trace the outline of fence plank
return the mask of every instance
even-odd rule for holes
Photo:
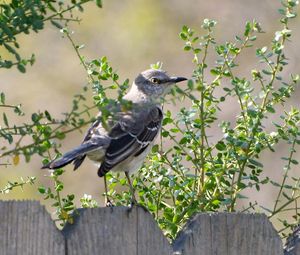
[[[153,219],[153,216],[147,211],[141,208],[137,208],[138,216],[138,236],[137,234],[138,240],[138,255],[154,255],[152,254],[166,255],[173,254],[172,249],[168,241],[157,224]]]
[[[14,255],[18,254],[27,255],[54,255],[52,254],[61,255],[65,255],[65,249],[64,238],[60,231],[56,227],[50,216],[42,206],[37,201],[0,201],[0,255]]]
[[[228,213],[198,214],[190,220],[178,237],[171,246],[158,227],[151,214],[140,207],[135,207],[130,211],[125,207],[86,209],[80,209],[73,225],[67,225],[62,232],[58,230],[49,215],[39,203],[30,201],[22,202],[8,201],[0,202],[0,255],[14,255],[18,254],[27,255],[53,254],[64,255],[88,255],[92,254],[115,255],[148,255],[152,254],[169,255],[173,254],[192,255],[283,255],[281,240],[271,224],[265,215],[255,214]],[[299,255],[299,228],[288,242],[285,251],[285,255]]]
[[[283,255],[282,243],[281,240],[270,222],[265,215],[257,214],[225,213],[215,213],[213,214],[198,214],[192,219],[188,223],[173,244],[174,251],[178,254],[207,255]]]
[[[87,210],[83,209],[79,211],[80,215],[75,220],[75,224],[66,226],[63,231],[67,240],[67,245],[68,255],[108,254],[111,255],[140,255],[155,254],[168,255],[172,253],[171,247],[159,228],[150,214],[140,207],[135,207],[130,211],[125,207],[115,207],[111,208],[100,208]]]
[[[298,225],[294,230],[291,236],[289,236],[285,245],[284,250],[284,255],[300,255],[300,226]]]
[[[211,237],[212,237],[211,218],[209,214],[201,214],[196,216],[189,220],[189,221],[183,230],[181,231],[176,239],[172,244],[174,252],[177,254],[191,254],[195,255],[189,251],[191,251],[191,247],[202,247],[194,254],[204,255],[213,255],[212,249],[212,245],[210,241]],[[199,221],[199,216],[201,219]]]

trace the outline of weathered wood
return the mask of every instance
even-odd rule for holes
[[[150,214],[140,207],[133,207],[131,211],[126,207],[114,207],[110,208],[84,209],[79,211],[79,215],[75,220],[75,224],[66,226],[63,231],[67,240],[67,245],[68,255],[86,255],[90,254],[117,255],[140,255],[155,254],[168,255],[172,253],[171,247],[159,228]]]
[[[38,202],[28,201],[17,201],[0,201],[0,255],[16,255],[20,254],[25,255],[65,255],[65,249],[64,238],[60,231],[56,227],[50,216],[42,206]]]
[[[190,254],[195,255],[279,255],[283,254],[282,244],[281,240],[270,222],[265,215],[257,214],[225,213],[215,213],[213,214],[198,214],[190,220],[173,244],[173,248],[175,253],[186,255]]]
[[[138,250],[137,255],[151,255],[155,254],[166,255],[173,254],[172,249],[168,241],[154,220],[152,215],[147,211],[141,208],[137,208],[138,222]]]
[[[288,238],[284,248],[284,255],[300,255],[300,226],[298,226],[293,232],[293,234]]]
[[[0,201],[0,255],[38,255],[42,254],[47,255],[92,255],[96,254],[111,255],[148,255],[152,254],[167,255],[175,254],[192,255],[283,255],[282,244],[278,235],[265,215],[255,214],[227,213],[198,214],[189,221],[171,246],[150,214],[141,207],[134,207],[131,211],[126,207],[101,208],[93,209],[80,209],[73,225],[67,225],[62,232],[58,230],[49,215],[39,203],[30,201],[24,202]],[[300,247],[299,242],[299,228],[288,242],[284,255],[300,255],[299,251]]]
[[[211,218],[209,214],[202,214],[200,219],[200,215],[198,215],[189,220],[189,221],[182,231],[181,231],[176,239],[172,244],[174,252],[177,254],[188,254],[184,252],[192,249],[189,247],[198,247],[198,253],[194,253],[200,255],[205,254],[209,255],[212,254],[212,246],[211,242],[206,241],[212,236],[211,222]],[[201,223],[200,220],[201,219]]]

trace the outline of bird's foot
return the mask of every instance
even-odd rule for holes
[[[132,208],[136,205],[138,205],[138,203],[136,199],[134,198],[132,198],[130,203],[129,207]]]
[[[106,198],[105,201],[105,207],[108,207],[113,208],[114,206],[114,205],[111,201],[110,199]]]
[[[148,209],[144,206],[140,204],[135,200],[137,199],[132,199],[130,204],[127,210],[128,213],[130,213],[134,207],[134,206],[142,208],[145,212],[147,211],[148,213]]]

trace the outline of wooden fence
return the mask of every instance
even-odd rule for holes
[[[25,201],[21,202],[11,201],[1,201],[0,206],[0,255],[7,255],[95,255],[169,255],[173,254],[192,255],[289,255],[300,254],[299,237],[300,230],[296,230],[294,234],[288,241],[287,248],[283,251],[281,240],[265,215],[259,214],[219,213],[200,213],[191,219],[172,244],[164,237],[150,213],[139,207],[135,207],[130,211],[125,207],[86,209],[81,209],[75,219],[75,223],[67,226],[62,231],[58,230],[43,206],[34,201]]]

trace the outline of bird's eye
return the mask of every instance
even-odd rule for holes
[[[157,78],[151,78],[150,81],[155,84],[159,84],[160,82],[161,81]]]

